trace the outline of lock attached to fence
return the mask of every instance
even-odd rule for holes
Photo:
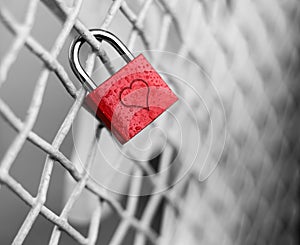
[[[113,34],[104,30],[97,29],[89,31],[100,41],[104,40],[114,47],[123,58],[127,64],[104,82],[98,86],[93,81],[83,68],[79,59],[79,52],[82,45],[86,40],[81,36],[74,40],[70,48],[69,59],[72,70],[83,85],[89,92],[85,99],[85,107],[110,129],[114,136],[123,144],[133,137],[153,121],[179,99],[176,96],[142,54],[135,58],[123,43]]]

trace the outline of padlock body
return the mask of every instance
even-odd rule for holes
[[[150,64],[142,54],[141,54],[126,65],[99,86],[93,91],[88,94],[85,100],[86,105],[92,113],[110,129],[114,136],[118,139],[121,144],[125,143],[137,134],[152,122],[168,108],[178,100],[177,96],[175,95],[161,77]]]

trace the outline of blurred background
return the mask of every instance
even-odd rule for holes
[[[299,77],[299,31],[300,5],[297,0],[275,1],[195,1],[151,1],[147,0],[125,1],[60,1],[52,0],[34,1],[1,0],[0,5],[0,116],[0,221],[0,244],[57,244],[199,244],[299,244],[299,183],[300,127],[299,100],[300,96]],[[131,151],[133,146],[142,145],[138,140],[122,148],[116,144],[106,130],[102,132],[87,182],[92,192],[78,186],[69,172],[81,177],[83,165],[91,150],[97,125],[93,117],[73,102],[81,99],[80,85],[70,68],[68,58],[69,45],[78,32],[87,33],[88,28],[104,28],[116,34],[135,55],[143,52],[181,100],[169,113],[157,121],[158,135],[146,140],[147,150]],[[34,144],[24,139],[22,144],[21,130],[13,129],[30,118],[34,121],[28,131],[42,138]],[[93,74],[95,80],[102,81],[111,75],[97,59]],[[52,171],[45,141],[69,159],[70,165],[53,153],[54,162]],[[74,203],[66,215],[68,225],[57,221],[71,195],[76,195]],[[152,176],[136,163],[137,160],[159,174],[151,180],[141,180],[123,176]],[[72,123],[64,136],[59,130],[72,107],[77,117],[67,119]],[[115,67],[121,67],[118,55],[104,46]],[[33,120],[34,108],[32,100],[42,95],[38,116]],[[39,188],[46,192],[44,203],[27,197],[40,195]],[[39,186],[42,179],[50,179],[49,187]],[[58,133],[62,138],[60,144],[52,143]],[[52,213],[46,219],[43,205]],[[68,81],[73,89],[65,89]],[[78,194],[71,194],[76,185]],[[175,166],[161,174],[169,165]],[[92,58],[86,65],[92,67]],[[126,173],[119,176],[116,170]],[[42,206],[34,206],[34,200]],[[84,52],[87,58],[88,48]],[[70,29],[66,24],[69,19]]]

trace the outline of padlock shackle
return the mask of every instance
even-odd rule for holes
[[[70,65],[73,71],[77,77],[86,89],[90,92],[97,88],[96,84],[86,72],[82,66],[79,57],[79,53],[80,49],[87,40],[82,36],[80,36],[74,40],[71,45],[69,51],[69,59]],[[100,29],[91,29],[90,31],[93,36],[100,42],[103,40],[107,42],[114,47],[114,48],[122,57],[127,63],[135,58],[125,45],[113,34],[107,31]]]

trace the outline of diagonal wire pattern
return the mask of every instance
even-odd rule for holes
[[[215,81],[225,80],[228,88],[217,82],[228,120],[228,124],[219,126],[220,131],[226,129],[228,133],[227,143],[220,161],[221,165],[207,181],[199,184],[196,170],[190,171],[180,185],[150,197],[140,219],[136,215],[140,199],[132,195],[128,195],[125,207],[116,199],[92,181],[88,171],[94,161],[97,141],[101,140],[102,124],[97,129],[96,136],[89,149],[89,155],[85,163],[85,171],[80,172],[60,149],[82,105],[86,92],[83,88],[77,89],[58,57],[69,36],[78,33],[85,37],[93,52],[87,59],[87,72],[92,73],[97,55],[111,75],[116,70],[98,41],[89,33],[88,29],[78,17],[83,0],[75,0],[71,7],[61,0],[46,0],[42,1],[63,24],[50,52],[30,34],[39,6],[38,0],[30,0],[23,24],[19,22],[5,6],[0,6],[0,21],[16,37],[0,62],[0,86],[5,82],[22,49],[26,48],[42,62],[44,66],[37,80],[25,119],[20,119],[6,102],[0,97],[0,116],[18,133],[0,161],[0,187],[6,186],[31,208],[12,243],[22,245],[40,214],[54,225],[49,244],[59,244],[62,230],[80,244],[97,244],[104,203],[119,216],[120,221],[109,244],[121,244],[131,228],[135,233],[133,244],[140,245],[149,243],[156,244],[200,244],[219,244],[220,239],[226,244],[298,244],[295,234],[296,224],[299,220],[299,210],[296,205],[299,180],[299,135],[292,137],[300,118],[293,115],[299,111],[299,93],[295,92],[296,82],[299,75],[295,70],[297,57],[293,61],[291,50],[299,50],[298,38],[291,39],[286,47],[276,48],[280,43],[280,36],[288,25],[296,31],[295,20],[299,19],[300,5],[296,1],[290,0],[283,4],[279,1],[263,3],[259,1],[229,1],[211,2],[204,0],[189,1],[185,4],[180,1],[151,0],[137,1],[138,12],[128,0],[113,0],[99,27],[107,30],[118,15],[122,14],[131,26],[127,43],[131,51],[140,40],[145,49],[167,50],[172,41],[178,45],[175,49],[178,54],[188,58],[207,71]],[[52,72],[74,100],[53,141],[49,142],[33,131],[39,115],[49,76]],[[34,197],[11,175],[10,171],[26,141],[30,141],[45,153],[46,158],[37,193]],[[55,162],[61,164],[77,183],[59,216],[45,205],[53,168]],[[68,222],[69,211],[85,189],[97,197],[98,202],[91,219],[87,237],[83,235]],[[171,175],[152,175],[156,172],[151,165],[133,161],[133,175],[149,174],[151,184],[154,190],[166,187]],[[171,139],[160,157],[158,171],[168,167],[178,149],[175,141]],[[140,193],[143,183],[136,179],[129,182],[130,193]],[[152,224],[163,202],[162,226],[157,231]],[[238,123],[239,111],[243,111],[245,125],[252,130],[250,135]],[[150,31],[147,25],[154,27],[153,19],[161,17],[161,23]],[[285,161],[290,162],[291,173],[283,170]],[[263,105],[259,108],[252,105],[255,100],[261,100]],[[221,109],[212,101],[213,110],[217,115]],[[203,137],[203,149],[209,144],[209,137]],[[204,118],[200,125],[204,130],[209,121]],[[284,212],[282,208],[288,204],[293,212]],[[270,61],[259,56],[263,49]],[[272,29],[272,22],[277,23],[278,33]],[[280,88],[280,92],[274,95],[275,88]],[[260,217],[262,213],[266,214],[264,220]],[[248,53],[250,58],[243,60]],[[270,5],[274,12],[268,11]],[[189,11],[185,14],[184,7]],[[208,160],[213,161],[215,156]]]

